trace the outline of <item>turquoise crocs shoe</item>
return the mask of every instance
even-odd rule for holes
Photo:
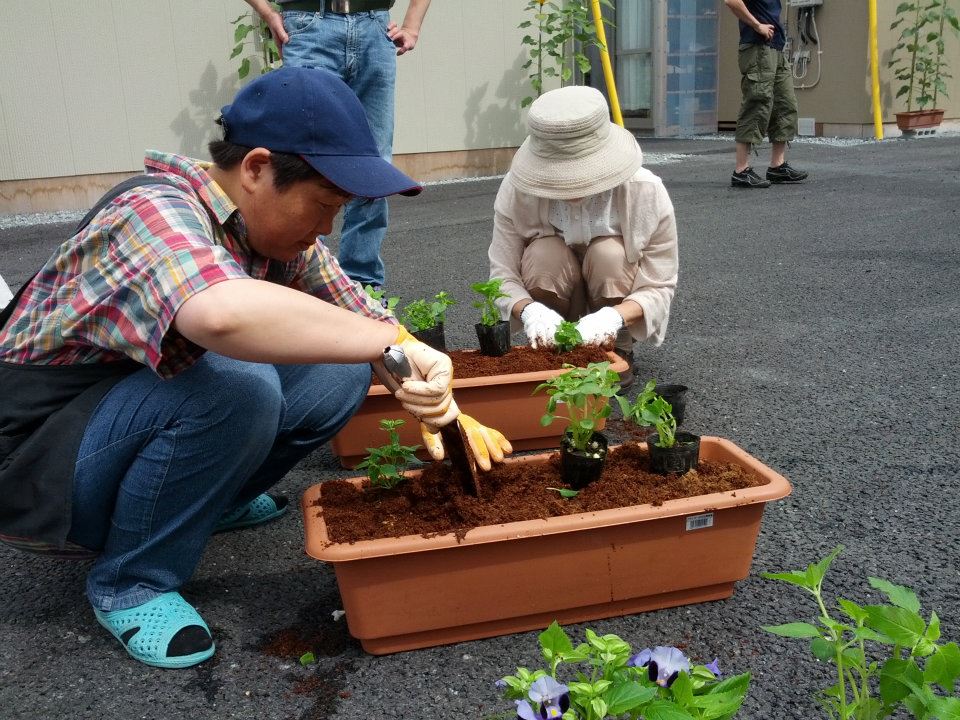
[[[259,525],[277,519],[288,511],[288,502],[287,497],[263,493],[246,505],[224,514],[217,523],[213,532],[217,533]]]
[[[129,655],[142,663],[159,668],[187,668],[209,659],[215,653],[215,645],[208,627],[197,611],[176,592],[169,592],[160,595],[144,604],[127,609],[107,612],[93,609],[98,622],[120,641]]]

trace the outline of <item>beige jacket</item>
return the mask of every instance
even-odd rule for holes
[[[638,303],[643,309],[643,318],[627,327],[635,340],[650,340],[656,345],[661,344],[666,333],[671,303],[677,282],[678,262],[677,235],[673,206],[661,179],[642,166],[632,178],[614,190],[628,260],[639,265],[629,296],[624,298]],[[514,332],[523,328],[510,312],[517,301],[531,298],[521,281],[521,259],[526,245],[534,239],[558,234],[548,219],[549,200],[530,195],[516,189],[507,172],[496,197],[493,235],[489,250],[490,278],[503,278],[502,290],[509,295],[497,301],[503,319],[510,319]]]

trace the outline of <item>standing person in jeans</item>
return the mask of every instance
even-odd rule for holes
[[[411,0],[402,24],[398,26],[390,20],[389,11],[395,0],[280,0],[282,15],[272,8],[269,0],[245,0],[268,25],[279,48],[285,65],[322,68],[338,74],[356,94],[364,108],[381,156],[388,161],[392,159],[396,57],[414,49],[430,0]],[[350,202],[345,209],[339,247],[338,260],[345,273],[359,283],[380,288],[385,284],[385,268],[379,253],[389,223],[387,199],[358,199]]]
[[[419,193],[419,185],[380,157],[357,96],[335,75],[321,70],[289,67],[268,73],[246,85],[222,112],[223,139],[209,143],[213,164],[152,150],[145,157],[147,175],[109,193],[21,289],[0,318],[0,540],[22,549],[96,558],[87,575],[86,590],[97,619],[136,661],[164,668],[190,667],[214,655],[213,635],[197,611],[180,595],[213,533],[252,527],[280,518],[289,504],[268,491],[300,461],[344,426],[366,396],[373,366],[388,387],[397,387],[381,364],[385,345],[401,345],[414,373],[394,393],[404,408],[423,422],[426,448],[439,460],[444,451],[426,436],[457,418],[481,467],[486,469],[511,449],[503,436],[460,413],[452,396],[450,358],[416,340],[344,273],[317,236],[330,232],[334,218],[349,198]]]
[[[786,144],[795,137],[797,126],[797,106],[791,70],[782,52],[785,44],[785,34],[780,22],[781,0],[724,0],[725,4],[739,20],[740,38],[738,63],[741,74],[742,103],[736,128],[736,166],[731,178],[731,186],[743,188],[767,188],[773,183],[796,183],[808,178],[808,173],[791,167],[785,160]],[[760,177],[749,164],[749,155],[753,146],[762,142],[765,135],[769,136],[772,145],[770,162],[765,179]]]

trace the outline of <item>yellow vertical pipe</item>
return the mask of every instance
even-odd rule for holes
[[[876,0],[868,0],[869,10],[869,33],[870,55],[873,117],[875,140],[883,140],[883,133],[879,79],[879,60],[877,30],[877,7]]]
[[[611,63],[609,55],[601,9],[600,0],[591,0],[593,16],[596,29],[597,38],[601,45],[600,51],[601,61],[605,82],[614,122],[620,126],[624,126]]]

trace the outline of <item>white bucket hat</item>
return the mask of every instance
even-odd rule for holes
[[[589,196],[614,188],[632,177],[642,165],[642,152],[633,134],[609,120],[609,109],[603,96],[595,87],[569,86],[547,92],[535,100],[530,107],[527,122],[529,134],[513,158],[511,172],[513,184],[521,191],[542,198],[565,200]]]

